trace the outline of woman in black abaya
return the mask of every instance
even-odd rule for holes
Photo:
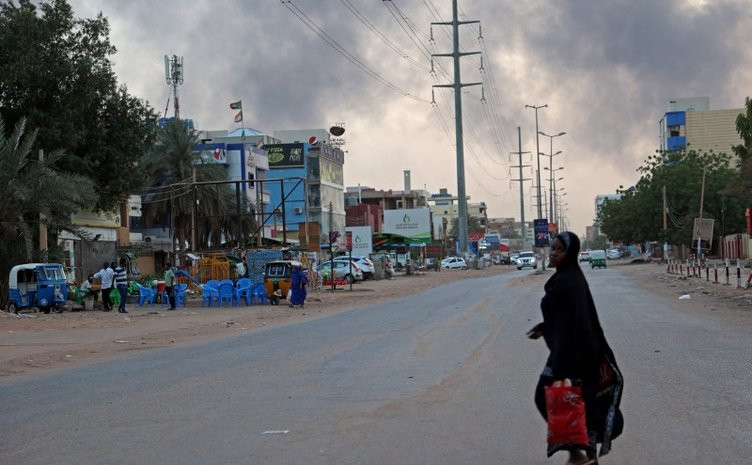
[[[578,264],[580,240],[573,232],[562,232],[555,237],[551,247],[551,266],[556,268],[556,273],[544,284],[545,294],[541,302],[543,322],[534,327],[528,334],[532,340],[543,336],[550,353],[535,392],[536,405],[545,420],[546,414],[544,387],[551,385],[554,381],[568,379],[580,381],[585,405],[589,444],[587,448],[576,448],[563,444],[549,444],[548,457],[560,450],[568,450],[570,454],[568,465],[588,465],[597,463],[596,454],[597,443],[601,444],[600,456],[609,452],[612,440],[622,433],[623,420],[619,407],[623,386],[623,379],[599,322],[594,302],[584,275]]]

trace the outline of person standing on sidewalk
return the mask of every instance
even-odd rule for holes
[[[119,313],[128,313],[125,308],[127,293],[128,284],[127,279],[126,261],[125,258],[121,258],[118,266],[114,269],[115,285],[120,295],[120,302],[118,310]]]
[[[106,261],[101,270],[94,275],[95,278],[99,278],[101,281],[101,290],[104,309],[105,312],[112,310],[112,305],[110,301],[110,294],[112,290],[114,281],[114,271]]]
[[[170,305],[170,310],[176,310],[176,293],[174,287],[176,278],[174,270],[173,270],[170,262],[166,262],[166,269],[164,273],[165,289],[167,293]]]

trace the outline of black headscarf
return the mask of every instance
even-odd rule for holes
[[[564,245],[566,253],[564,258],[557,266],[557,271],[573,266],[579,268],[578,259],[580,248],[580,241],[577,235],[567,230],[556,235],[554,239],[557,239]]]

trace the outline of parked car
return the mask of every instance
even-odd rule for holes
[[[332,261],[325,261],[321,263],[320,268],[322,275],[327,278],[331,275],[332,269],[332,264],[334,267],[335,278],[344,278],[348,283],[352,283],[356,281],[363,281],[363,273],[360,267],[356,263],[352,263],[352,270],[350,269],[351,264],[347,261],[337,260]]]
[[[526,267],[531,267],[537,270],[537,260],[534,252],[530,251],[520,253],[517,259],[517,269],[520,270]]]
[[[373,262],[369,259],[365,257],[357,257],[353,256],[352,261],[360,267],[363,273],[363,280],[371,279],[375,270]],[[349,259],[348,256],[341,256],[334,259],[336,261],[343,261],[347,263]]]
[[[519,254],[515,253],[516,254],[511,254],[509,258],[509,263],[512,265],[516,266],[518,263],[517,261],[519,257]]]
[[[607,254],[606,253],[608,259],[617,259],[621,258],[622,255],[620,250],[616,248],[608,249]]]
[[[607,268],[606,259],[606,252],[602,250],[593,250],[590,254],[590,264],[592,269],[598,267]]]
[[[448,257],[443,259],[441,263],[441,268],[446,269],[460,269],[464,270],[468,269],[466,261],[461,257]]]
[[[591,256],[590,251],[581,251],[579,255],[579,262],[588,262],[591,260]]]

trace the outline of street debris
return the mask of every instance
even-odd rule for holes
[[[681,296],[680,295],[679,300],[690,300],[691,298],[692,297],[688,294],[685,294]]]

